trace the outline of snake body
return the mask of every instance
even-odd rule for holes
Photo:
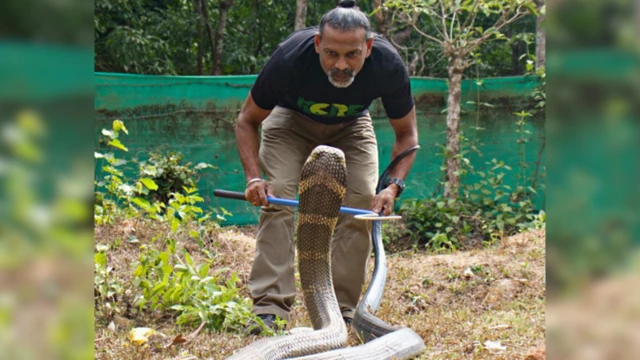
[[[386,268],[383,250],[380,258],[381,240],[380,236],[381,226],[377,220],[373,225],[376,259],[373,278],[363,299],[356,311],[353,322],[354,329],[367,344],[346,349],[348,334],[335,295],[331,274],[331,240],[338,218],[339,210],[346,193],[346,164],[343,152],[333,147],[320,145],[314,149],[303,166],[300,179],[300,196],[297,229],[297,247],[301,285],[305,303],[314,331],[262,339],[242,349],[230,358],[234,360],[262,359],[267,360],[294,358],[309,360],[332,359],[373,360],[413,358],[425,350],[423,339],[410,329],[393,327],[372,315],[369,310],[375,311],[381,301],[386,279]]]

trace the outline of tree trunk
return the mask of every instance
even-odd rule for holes
[[[506,28],[504,31],[505,36],[510,39],[509,46],[511,50],[511,75],[519,75],[521,70],[520,63],[520,57],[525,50],[522,46],[523,41],[515,39],[513,39],[514,35],[511,28]]]
[[[521,41],[514,41],[514,42],[510,44],[510,46],[512,54],[511,61],[512,75],[520,75],[520,58],[522,50],[521,43]]]
[[[262,24],[255,22],[253,29],[252,27],[254,33],[256,33],[258,37],[257,41],[257,45],[254,53],[254,57],[259,60],[264,44],[263,38],[264,32],[260,30]],[[256,18],[261,19],[261,4],[260,0],[254,1],[255,9],[255,14]],[[248,72],[252,74],[256,72],[256,62],[251,62]]]
[[[536,61],[535,66],[536,70],[546,66],[546,34],[544,26],[545,15],[540,13],[537,18],[536,43]],[[536,0],[539,12],[544,4],[544,0]]]
[[[200,34],[197,44],[197,75],[203,75],[203,68],[204,48],[203,50],[204,43],[203,38],[204,40],[204,35],[201,28],[200,30],[199,28],[199,36]]]
[[[449,82],[447,105],[447,151],[448,151],[446,163],[447,166],[445,188],[444,194],[446,198],[457,198],[459,194],[460,179],[459,175],[460,169],[460,150],[459,135],[461,88],[461,82],[464,70],[463,59],[460,57],[453,56],[448,66]]]
[[[203,64],[204,50],[203,48],[206,41],[205,39],[204,28],[201,20],[203,20],[201,12],[201,8],[198,0],[193,0],[193,3],[196,14],[197,17],[198,15],[197,33],[198,31],[197,48],[197,75],[203,75]]]
[[[214,64],[212,68],[212,75],[222,75],[222,62],[224,39],[226,24],[227,17],[229,8],[232,4],[234,0],[226,0],[224,1],[220,1],[219,8],[219,18],[218,25],[215,38],[215,44],[213,54],[213,60]]]
[[[298,30],[302,29],[306,27],[306,17],[308,2],[308,0],[297,0],[296,3],[296,12],[294,26],[294,30]]]
[[[203,23],[207,31],[209,42],[211,47],[212,55],[212,59],[214,56],[214,46],[213,31],[211,25],[209,21],[207,0],[194,0],[194,6],[201,17]],[[200,63],[200,48],[205,46],[203,41],[199,46],[198,52],[199,60],[198,67],[199,65],[199,74],[201,75],[203,73],[200,69],[202,66]],[[201,52],[204,54],[204,51]]]
[[[409,64],[408,69],[409,75],[412,76],[416,76],[417,70],[416,71],[418,62],[420,59],[419,52],[420,51],[416,50],[413,55],[413,58]]]
[[[377,20],[377,29],[378,33],[382,34],[385,38],[390,39],[390,26],[389,26],[387,13],[384,9],[380,9],[380,10],[376,12],[375,16]],[[373,0],[374,10],[382,6],[383,0]]]
[[[408,27],[403,30],[401,30],[397,32],[392,35],[393,40],[396,44],[401,45],[410,39],[413,29],[412,27]]]

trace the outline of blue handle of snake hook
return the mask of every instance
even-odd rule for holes
[[[219,197],[232,199],[239,200],[246,200],[245,196],[243,192],[237,192],[218,189],[214,189],[214,196]],[[297,200],[286,199],[274,197],[267,197],[268,202],[272,204],[295,207],[298,207],[299,203]],[[372,211],[368,210],[355,208],[345,207],[340,207],[340,213],[348,214],[353,215],[375,215],[376,213]]]
[[[267,197],[268,202],[272,204],[287,206],[298,207],[299,203],[297,200],[285,199],[273,197]],[[355,208],[345,207],[340,207],[340,213],[352,215],[372,215],[370,214],[377,215],[373,211]]]

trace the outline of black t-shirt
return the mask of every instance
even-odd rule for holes
[[[365,61],[363,67],[357,74],[352,84],[346,88],[337,88],[331,84],[321,66],[319,56],[314,49],[314,37],[319,28],[311,27],[294,32],[280,44],[258,76],[250,92],[256,104],[262,109],[271,110],[277,105],[298,111],[316,121],[327,124],[343,123],[368,114],[368,108],[374,99],[381,98],[388,117],[394,119],[403,118],[413,107],[414,103],[412,98],[408,73],[399,55],[390,43],[379,35],[375,35],[371,54]]]

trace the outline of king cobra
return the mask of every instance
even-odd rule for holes
[[[239,360],[271,360],[292,358],[310,360],[329,359],[372,360],[395,359],[411,359],[423,352],[425,348],[422,338],[409,328],[396,328],[375,317],[370,311],[376,311],[382,298],[387,273],[381,239],[381,225],[379,221],[373,222],[372,237],[376,259],[373,276],[363,299],[357,308],[353,323],[354,330],[367,344],[355,347],[347,348],[348,333],[335,296],[331,274],[331,241],[341,205],[346,193],[346,163],[343,152],[335,148],[322,145],[315,148],[306,160],[301,173],[299,190],[300,196],[297,226],[297,248],[301,285],[305,303],[314,331],[302,332],[284,336],[262,339],[242,349],[228,359]],[[409,150],[394,160],[385,173],[404,156],[408,155]],[[381,189],[383,175],[376,191]]]

